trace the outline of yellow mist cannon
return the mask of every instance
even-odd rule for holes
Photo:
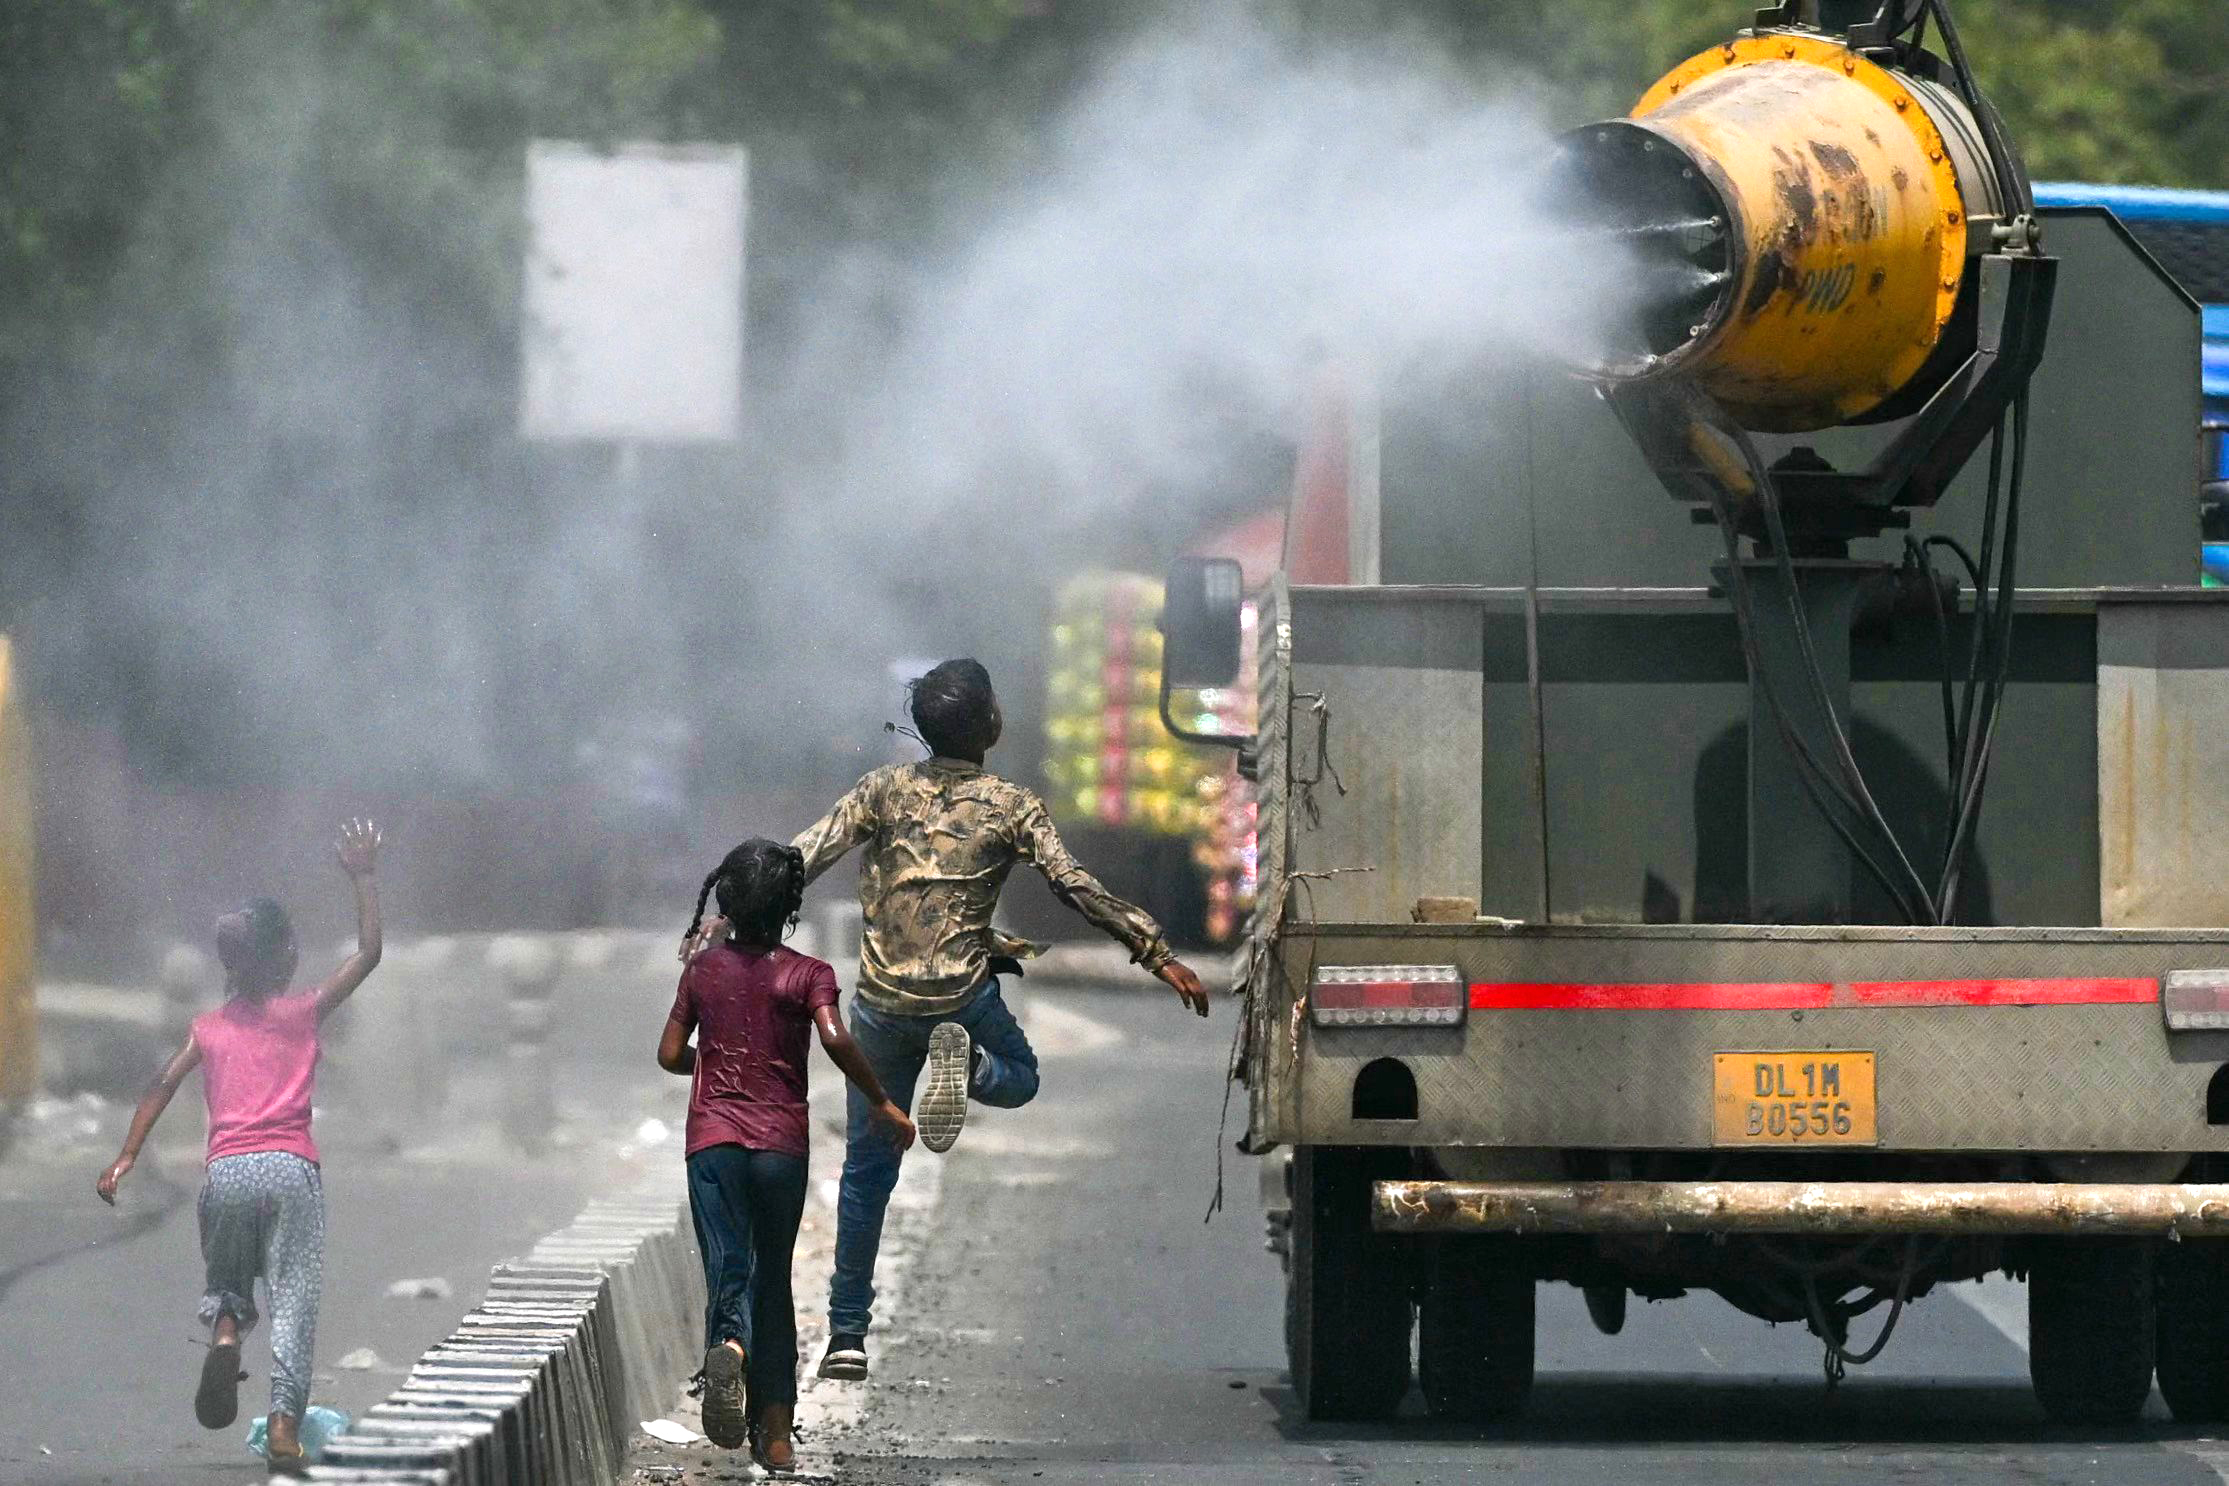
[[[1975,119],[1955,94],[1920,77],[1891,71],[1830,37],[1786,32],[1747,35],[1688,60],[1649,89],[1629,118],[1582,130],[1576,145],[1591,194],[1614,213],[1643,209],[1653,220],[1631,224],[1647,298],[1597,370],[1607,377],[1685,376],[1757,430],[1803,432],[1873,415],[1913,381],[1949,329],[1971,259],[1989,246],[2003,207]]]
[[[1631,293],[1600,343],[1581,356],[1581,370],[1609,388],[1681,386],[1745,430],[1778,434],[1917,418],[1916,444],[1954,435],[1933,457],[1890,462],[1880,477],[1920,477],[1914,487],[1842,492],[1872,504],[1932,504],[2040,360],[2055,265],[2039,255],[2026,176],[1967,72],[1928,53],[1918,36],[1938,0],[1879,0],[1876,18],[1833,33],[1800,24],[1761,26],[1679,64],[1645,92],[1630,114],[1571,134],[1555,180],[1559,209],[1576,229],[1621,247]],[[1794,3],[1763,18],[1816,13]]]
[[[1644,93],[1629,116],[1575,130],[1548,178],[1552,206],[1625,288],[1575,365],[1600,388],[1665,488],[1721,529],[1725,555],[1715,574],[1731,601],[1751,681],[1749,863],[1752,912],[1774,922],[1848,922],[1853,867],[1863,865],[1911,923],[1951,922],[1982,793],[2008,662],[2028,382],[2043,353],[2058,265],[2041,253],[2027,176],[1965,59],[1947,0],[1786,0],[1729,41],[1680,63]],[[1859,615],[1901,612],[1975,625],[1965,692],[1951,731],[1939,860],[1909,852],[1871,793],[1849,740],[1851,633]],[[1934,506],[1984,441],[1996,438],[1977,558],[1945,535],[1906,540],[1901,564],[1852,558],[1850,543],[1911,525],[1910,508]],[[1851,467],[1838,467],[1797,437],[1859,423],[1879,427],[1831,446]],[[1932,563],[1946,543],[1973,581],[1971,602]]]

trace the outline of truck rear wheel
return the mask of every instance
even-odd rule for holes
[[[2159,1387],[2176,1420],[2185,1424],[2216,1423],[2229,1418],[2229,1244],[2219,1240],[2186,1240],[2161,1246],[2156,1258],[2157,1372]]]
[[[1482,1422],[1505,1418],[1522,1410],[1532,1388],[1535,1357],[1535,1281],[1517,1265],[1514,1247],[1507,1239],[1445,1239],[1436,1244],[1428,1284],[1419,1304],[1418,1376],[1429,1408],[1436,1416]]]
[[[2054,1422],[2083,1425],[2120,1425],[2136,1419],[2149,1395],[2156,1347],[2152,1246],[2144,1240],[2113,1238],[2035,1240],[2030,1255],[2029,1315],[2031,1380],[2039,1403]]]
[[[1294,1152],[1286,1324],[1287,1351],[1293,1383],[1308,1417],[1321,1420],[1371,1420],[1392,1417],[1407,1391],[1410,1379],[1411,1304],[1399,1245],[1371,1231],[1369,1213],[1372,1182],[1405,1174],[1405,1158],[1397,1151],[1301,1147]]]

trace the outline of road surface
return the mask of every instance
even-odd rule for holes
[[[1622,1337],[1596,1335],[1574,1289],[1543,1287],[1536,1404],[1520,1423],[1485,1436],[1428,1421],[1413,1394],[1401,1421],[1381,1427],[1317,1426],[1302,1419],[1282,1369],[1280,1272],[1262,1247],[1253,1168],[1231,1156],[1227,1210],[1202,1224],[1213,1185],[1220,1074],[1232,1025],[1228,1002],[1206,1028],[1150,986],[1133,994],[1043,989],[1026,1017],[1046,1044],[1044,1093],[1025,1111],[977,1111],[934,1186],[934,1201],[903,1224],[901,1306],[875,1340],[875,1380],[809,1389],[801,1415],[829,1421],[800,1454],[806,1477],[901,1486],[976,1483],[1310,1483],[1349,1486],[1471,1479],[1518,1483],[1941,1482],[2213,1484],[2229,1478],[2229,1449],[2172,1426],[2155,1396],[2145,1427],[2100,1439],[2050,1429],[2028,1393],[2021,1290],[2008,1282],[1936,1293],[1911,1307],[1884,1357],[1828,1394],[1817,1344],[1798,1327],[1767,1328],[1709,1296],[1634,1308]],[[681,1465],[692,1483],[751,1479],[743,1458],[697,1449],[638,1454],[639,1463]],[[816,1130],[815,1179],[835,1174],[836,1144]],[[799,1297],[817,1310],[819,1285],[807,1279]]]
[[[81,1486],[263,1481],[261,1463],[242,1444],[247,1427],[268,1405],[268,1342],[260,1326],[246,1346],[239,1422],[223,1432],[203,1431],[193,1419],[192,1400],[205,1337],[193,1315],[202,1284],[193,1201],[200,1179],[202,1126],[196,1085],[179,1097],[111,1210],[94,1197],[92,1181],[116,1151],[127,1110],[112,1105],[91,1130],[27,1137],[0,1165],[0,1476],[10,1486]],[[512,1154],[495,1133],[496,1089],[462,1074],[442,1137],[396,1150],[342,1110],[318,1113],[328,1211],[328,1243],[313,1400],[355,1414],[384,1398],[419,1351],[444,1335],[480,1296],[489,1266],[567,1223],[592,1194],[625,1182],[637,1158],[624,1149],[641,1119],[667,1092],[644,1056],[597,1079],[572,1079],[560,1101],[563,1148],[535,1160]],[[386,1288],[400,1279],[446,1279],[448,1299],[391,1299]],[[368,1347],[382,1365],[344,1370],[340,1358]]]

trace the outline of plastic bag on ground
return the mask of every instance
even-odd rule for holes
[[[299,1435],[306,1463],[317,1462],[327,1442],[347,1429],[352,1421],[345,1413],[323,1406],[310,1406],[299,1424]],[[260,1458],[266,1455],[268,1420],[266,1415],[257,1415],[246,1436],[246,1443],[250,1452]]]

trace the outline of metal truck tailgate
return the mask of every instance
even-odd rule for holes
[[[2229,1149],[2229,1127],[2208,1124],[2209,1087],[2229,1058],[2229,1032],[2167,1032],[2158,1000],[2168,971],[2229,966],[2229,931],[1657,926],[1287,925],[1257,1034],[1266,1038],[1263,1142],[1678,1150],[1734,1145],[1839,1146],[1886,1151],[2197,1151]],[[1306,994],[1326,967],[1453,965],[1468,991],[1460,1026],[1316,1025]],[[1414,1118],[1357,1118],[1357,1080],[1377,1064],[1376,1087],[1386,1086],[1386,1059],[1414,1081]],[[1872,1106],[1837,1110],[1826,1138],[1810,1139],[1810,1095],[1854,1096],[1844,1082],[1869,1083]],[[1753,1080],[1765,1115],[1782,1106],[1778,1130],[1737,1104]],[[2229,1076],[2214,1105],[2229,1116]]]

